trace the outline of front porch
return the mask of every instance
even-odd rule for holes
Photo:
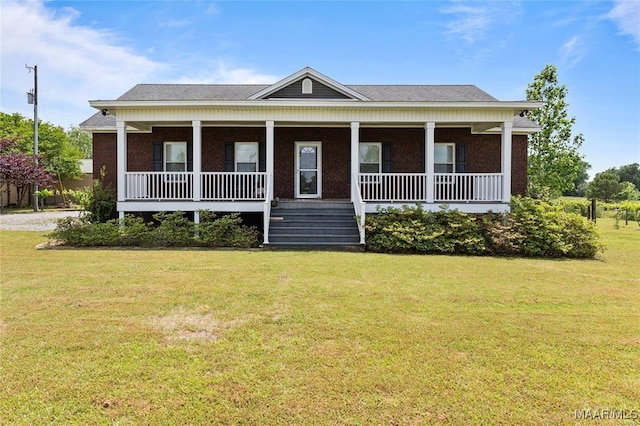
[[[409,204],[420,203],[424,204],[461,203],[504,203],[503,182],[505,176],[501,173],[434,173],[430,175],[423,173],[359,173],[354,175],[362,202],[374,204]],[[269,185],[269,175],[265,172],[125,172],[124,177],[125,182],[122,203],[139,202],[179,202],[190,201],[211,204],[234,202],[252,203],[269,201],[267,193],[273,193]]]

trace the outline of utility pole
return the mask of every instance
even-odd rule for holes
[[[34,105],[34,156],[36,164],[38,164],[38,75],[37,64],[32,67],[25,64],[25,68],[27,68],[29,72],[34,71],[34,87],[31,91],[27,93],[28,103]],[[39,209],[39,202],[37,193],[38,191],[38,185],[34,183],[34,202],[33,207],[36,213]]]

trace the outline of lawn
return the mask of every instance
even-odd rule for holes
[[[0,424],[471,424],[599,424],[591,420],[576,420],[576,410],[620,410],[628,419],[614,424],[640,423],[640,229],[636,223],[615,230],[611,219],[599,221],[608,250],[597,260],[553,260],[441,256],[401,256],[366,253],[180,250],[35,250],[34,245],[45,240],[40,233],[2,231],[0,235],[1,273],[1,317]]]

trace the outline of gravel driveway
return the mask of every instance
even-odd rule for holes
[[[79,216],[81,212],[79,211],[62,211],[49,211],[26,213],[4,214],[0,215],[0,230],[31,231],[50,231],[55,229],[58,219],[70,216]]]

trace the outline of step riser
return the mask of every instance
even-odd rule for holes
[[[319,229],[297,228],[288,228],[286,229],[271,229],[269,235],[272,237],[277,237],[283,235],[315,236],[358,236],[359,234],[358,229],[338,229],[334,228],[330,229]]]
[[[293,247],[348,246],[358,246],[360,241],[354,210],[351,203],[343,202],[280,202],[277,207],[271,209],[271,218],[269,232],[269,241],[271,246]]]
[[[279,237],[270,237],[269,244],[276,245],[280,243],[297,244],[326,244],[349,245],[355,245],[359,244],[359,238],[355,237],[349,237],[339,238],[331,236],[327,237],[316,236],[307,238],[301,238],[297,236],[288,236],[286,237],[283,236]]]

